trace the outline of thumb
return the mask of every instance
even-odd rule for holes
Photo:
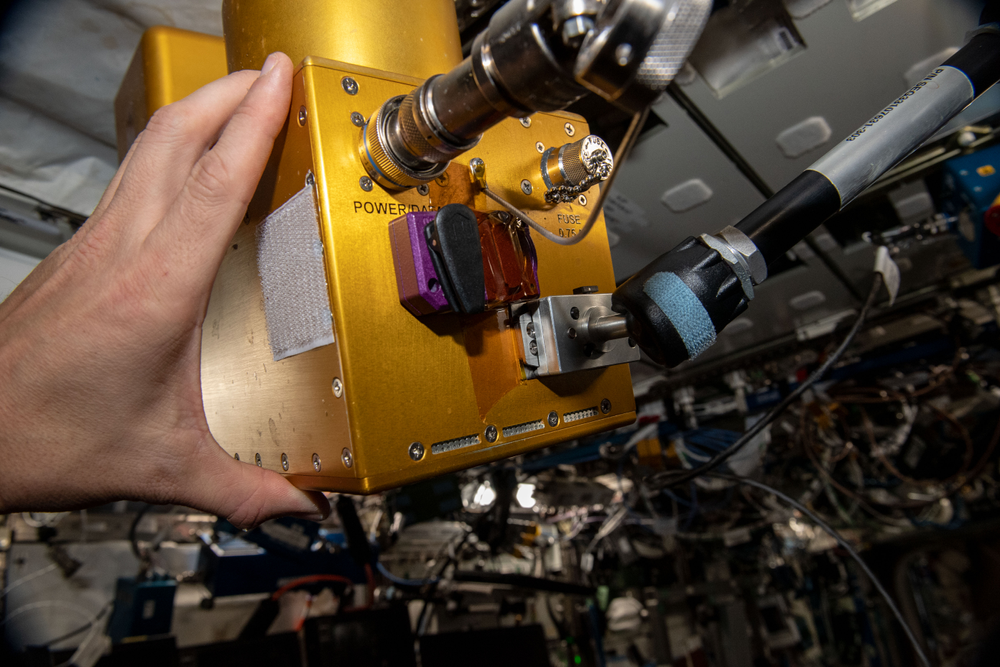
[[[252,528],[269,519],[289,515],[316,521],[324,519],[331,513],[330,503],[322,493],[315,491],[303,491],[294,486],[278,473],[252,464],[235,460],[217,445],[209,448],[212,452],[199,461],[186,487],[182,503],[225,518],[239,528]]]

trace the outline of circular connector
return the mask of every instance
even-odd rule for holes
[[[396,190],[405,190],[433,180],[443,174],[449,163],[432,164],[424,169],[413,169],[395,157],[390,146],[389,138],[404,99],[402,95],[387,100],[364,126],[359,152],[362,162],[371,178],[387,189]]]

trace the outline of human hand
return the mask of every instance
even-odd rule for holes
[[[73,238],[52,252],[0,306],[0,513],[24,510],[67,510],[122,499],[185,505],[216,514],[246,528],[278,515],[324,518],[331,508],[322,493],[300,491],[275,472],[231,459],[210,434],[202,404],[200,369],[202,327],[211,288],[226,249],[247,208],[289,109],[293,65],[286,55],[270,55],[261,72],[241,71],[230,75],[157,112],[135,142],[93,214]]]

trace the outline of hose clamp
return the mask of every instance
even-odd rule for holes
[[[760,285],[767,277],[767,265],[762,254],[750,238],[733,226],[728,226],[714,235],[702,234],[699,238],[704,245],[717,252],[721,259],[728,263],[739,280],[747,300],[752,300],[754,296],[754,285]]]

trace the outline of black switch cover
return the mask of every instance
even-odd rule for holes
[[[431,253],[431,257],[445,296],[453,311],[467,314],[480,313],[485,310],[485,284],[482,253],[476,216],[472,210],[461,204],[450,204],[440,209],[432,223],[425,228],[424,235]]]

